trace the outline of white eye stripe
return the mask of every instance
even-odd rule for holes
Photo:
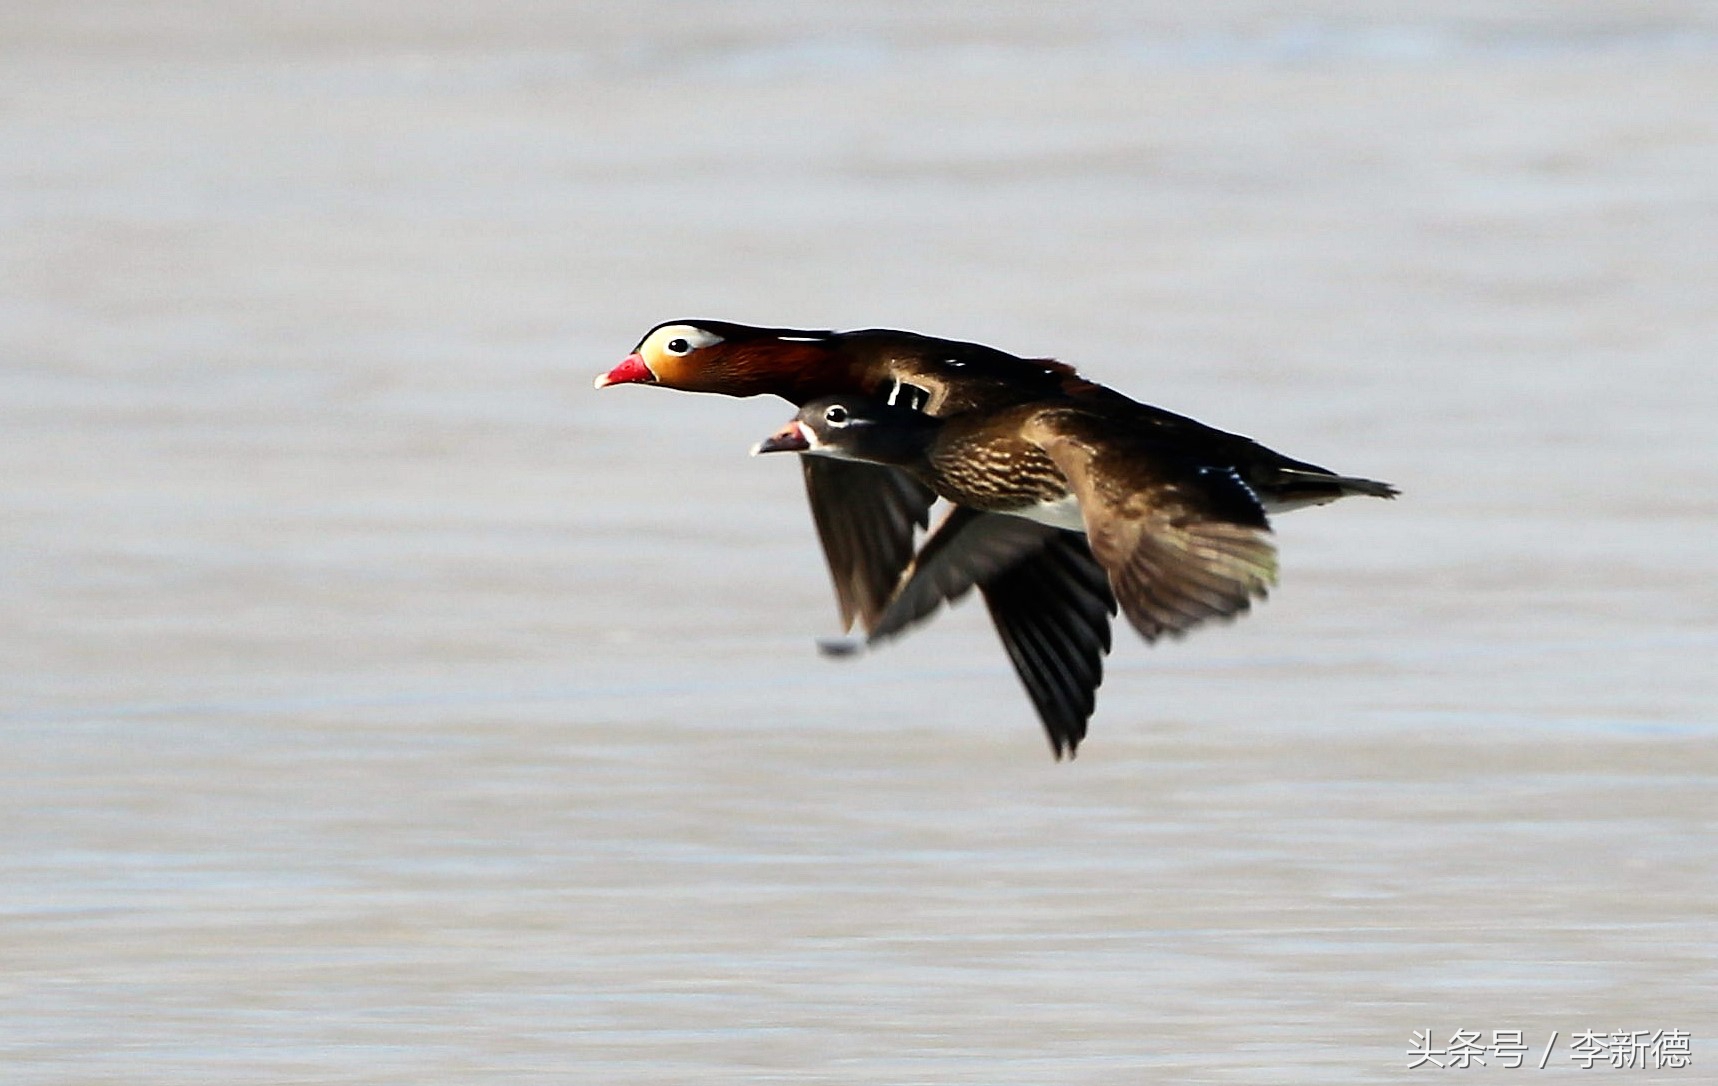
[[[647,338],[645,347],[670,355],[679,356],[722,342],[722,337],[695,325],[680,324],[665,326],[657,329]]]

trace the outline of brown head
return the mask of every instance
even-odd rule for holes
[[[828,331],[757,327],[712,320],[681,320],[662,323],[647,332],[629,356],[607,373],[596,377],[597,389],[617,384],[652,384],[679,390],[741,396],[773,394],[801,403],[808,388],[831,378],[835,363],[833,342],[835,333]]]

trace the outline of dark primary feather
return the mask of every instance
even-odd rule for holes
[[[1004,646],[1044,726],[1056,757],[1073,756],[1084,737],[1102,679],[1104,658],[1111,646],[1110,619],[1117,608],[1104,573],[1079,535],[1057,531],[1033,561],[1017,563],[980,586]]]
[[[802,455],[801,460],[813,517],[837,594],[844,631],[851,628],[856,616],[866,630],[872,629],[883,612],[899,580],[900,572],[912,561],[916,529],[926,526],[935,495],[929,488],[901,470],[863,463]]]
[[[958,506],[952,508],[902,575],[902,583],[867,641],[875,646],[978,587],[1005,648],[1042,721],[1057,757],[1073,753],[1084,736],[1102,674],[1102,662],[1111,645],[1110,619],[1117,608],[1106,577],[1081,536],[1016,517],[988,514]]]
[[[929,616],[945,602],[955,602],[976,585],[980,585],[1019,562],[1038,556],[1057,529],[1019,518],[993,515],[954,505],[901,574],[900,582],[867,639],[874,644],[898,634]]]
[[[1103,672],[1103,658],[1111,647],[1110,620],[1117,608],[1104,571],[1083,536],[1016,517],[955,506],[915,558],[903,565],[895,590],[875,617],[864,619],[868,646],[888,641],[978,586],[999,637],[1044,726],[1056,757],[1072,756],[1085,735]],[[888,567],[881,562],[866,568],[873,586],[880,585]],[[944,528],[958,519],[968,530],[945,535]],[[970,535],[956,548],[938,543]],[[850,558],[830,557],[831,571]],[[838,584],[845,622],[849,613]]]

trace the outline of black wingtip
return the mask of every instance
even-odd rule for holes
[[[1092,556],[1083,536],[1058,532],[1032,560],[1019,563],[981,587],[990,615],[1017,674],[1038,714],[1056,761],[1072,760],[1085,736],[1103,674],[1103,659],[1110,643],[1109,620],[1115,605],[1105,575]]]
[[[816,646],[820,655],[831,658],[852,658],[862,653],[866,646],[866,641],[848,637],[825,637],[816,639]]]

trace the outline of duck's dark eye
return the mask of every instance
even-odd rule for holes
[[[849,411],[841,405],[831,405],[824,413],[825,420],[830,424],[836,426],[845,426],[849,419]]]
[[[683,355],[688,353],[692,349],[691,345],[687,339],[678,337],[670,340],[666,345],[665,348],[668,353],[676,355]]]

